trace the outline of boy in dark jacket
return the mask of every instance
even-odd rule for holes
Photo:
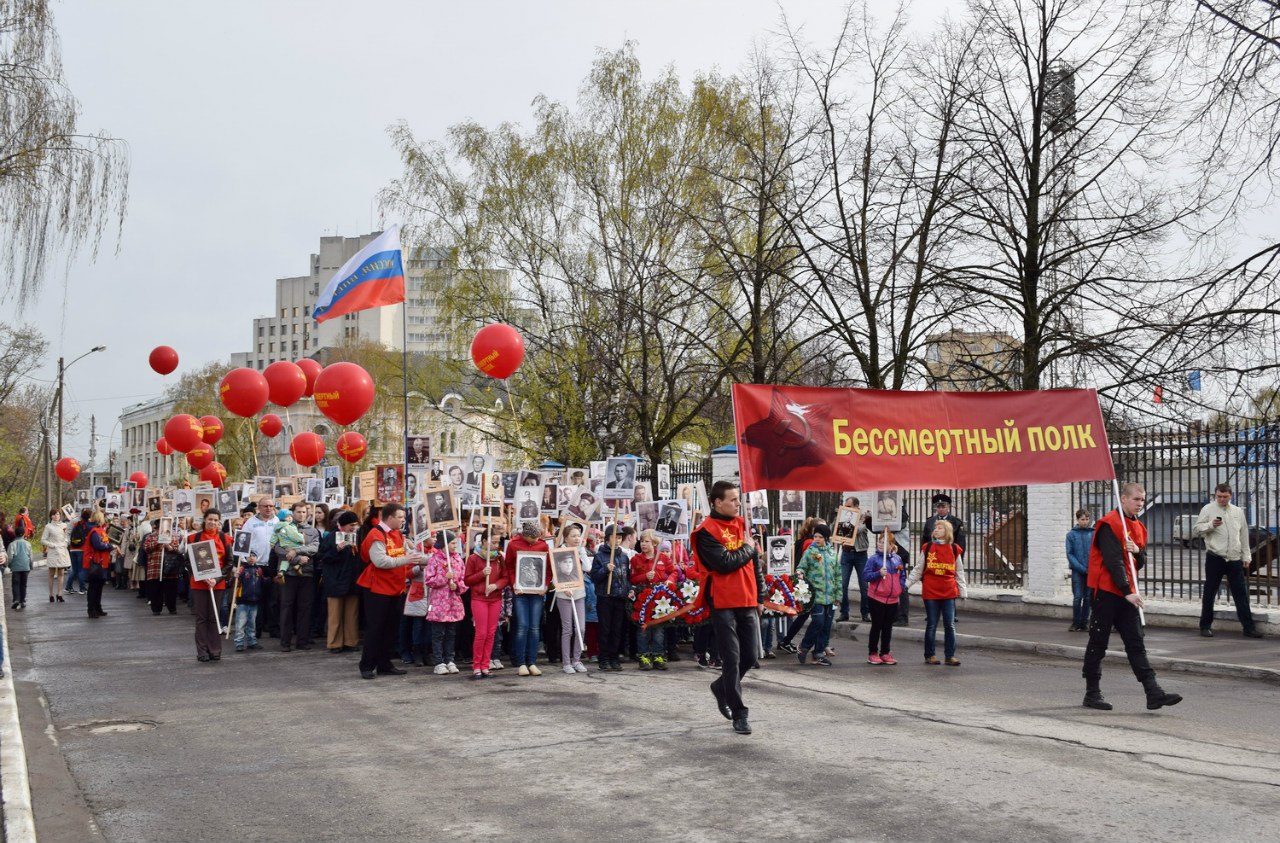
[[[234,642],[236,652],[243,652],[246,648],[252,650],[259,648],[256,623],[259,605],[264,596],[264,580],[267,575],[261,566],[250,563],[247,558],[242,560],[237,586],[235,631]]]
[[[630,588],[629,557],[621,546],[621,531],[611,524],[605,531],[605,541],[595,551],[591,574],[597,597],[598,631],[600,653],[598,661],[600,671],[622,670],[619,657],[627,621],[626,598]]]
[[[1089,553],[1093,536],[1092,518],[1087,510],[1082,509],[1075,512],[1076,524],[1066,535],[1066,549],[1070,570],[1073,598],[1073,621],[1068,631],[1082,631],[1087,629],[1092,595],[1087,583]]]

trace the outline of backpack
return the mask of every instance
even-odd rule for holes
[[[69,539],[69,547],[72,549],[82,549],[88,533],[88,522],[81,520],[76,523],[71,531]]]

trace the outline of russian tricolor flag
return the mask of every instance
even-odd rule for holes
[[[405,279],[399,234],[399,226],[395,224],[344,264],[322,291],[313,314],[314,319],[318,322],[366,309],[405,302]]]

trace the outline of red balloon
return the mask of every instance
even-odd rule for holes
[[[371,407],[375,397],[375,387],[372,379],[362,367],[350,362],[338,362],[325,367],[316,378],[313,395],[317,409],[329,419],[341,425],[348,425],[357,421]]]
[[[152,369],[163,376],[175,371],[180,361],[176,350],[171,347],[162,345],[155,348],[150,352],[149,363]]]
[[[252,369],[241,367],[232,370],[225,375],[220,384],[219,397],[224,407],[233,414],[247,418],[256,414],[266,405],[269,395],[268,383],[262,374]]]
[[[478,331],[473,339],[471,350],[473,362],[484,373],[498,379],[505,379],[515,372],[522,363],[525,351],[522,335],[514,328],[502,323],[495,323],[486,326]]]
[[[163,436],[156,441],[155,446],[156,450],[162,455],[166,456],[174,454],[174,449]]]
[[[275,414],[266,414],[260,420],[258,426],[260,432],[269,437],[276,437],[283,429],[283,424],[280,418]]]
[[[305,394],[307,387],[307,377],[298,365],[289,361],[278,361],[271,364],[264,370],[263,375],[268,384],[270,402],[278,406],[288,407],[295,403]]]
[[[148,475],[142,471],[136,471],[131,474],[129,479],[134,482],[137,488],[144,489],[146,488],[149,481]]]
[[[217,488],[221,488],[226,479],[227,475],[225,467],[217,461],[213,461],[200,470],[199,476],[202,481],[207,482]]]
[[[203,427],[198,419],[188,414],[178,414],[169,419],[164,428],[164,438],[174,450],[187,453],[202,442],[203,432]]]
[[[207,415],[200,418],[199,420],[203,429],[203,441],[210,445],[214,445],[221,439],[224,434],[224,427],[221,421],[218,417],[211,415]]]
[[[202,442],[200,442],[186,453],[186,460],[193,469],[199,470],[203,469],[214,461],[214,452],[212,446]]]
[[[341,458],[351,463],[359,461],[367,451],[367,441],[361,434],[354,431],[348,431],[339,436],[336,442],[336,449]]]
[[[312,432],[302,432],[295,436],[290,445],[289,452],[294,461],[301,466],[308,467],[314,466],[323,459],[325,452],[325,446],[322,437]]]
[[[305,358],[296,362],[296,365],[302,370],[306,378],[306,388],[303,394],[305,398],[313,395],[314,385],[315,380],[323,368],[319,362],[313,359]]]
[[[79,475],[81,471],[81,467],[78,461],[72,457],[64,457],[55,462],[55,472],[59,478],[68,483],[73,482]]]

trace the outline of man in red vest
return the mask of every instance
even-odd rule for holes
[[[1157,682],[1146,653],[1139,611],[1144,604],[1133,579],[1145,563],[1143,551],[1147,542],[1146,528],[1137,518],[1145,502],[1145,490],[1139,483],[1129,482],[1120,487],[1120,507],[1097,521],[1090,550],[1087,583],[1095,595],[1082,674],[1087,684],[1084,706],[1101,710],[1111,710],[1113,706],[1103,698],[1100,688],[1101,666],[1113,627],[1120,633],[1131,668],[1146,692],[1148,710],[1177,704],[1183,698],[1179,695],[1165,692]]]
[[[703,595],[710,614],[723,667],[721,676],[710,685],[720,713],[732,721],[733,729],[740,734],[751,734],[747,707],[741,697],[741,679],[756,661],[759,645],[758,619],[763,610],[765,585],[763,573],[757,570],[760,558],[755,542],[741,517],[739,490],[732,482],[718,481],[713,485],[710,495],[712,512],[691,535],[694,560],[709,573],[702,584]]]
[[[401,504],[389,503],[382,507],[377,520],[371,527],[361,546],[361,555],[367,566],[356,581],[364,590],[364,608],[366,624],[363,651],[359,666],[362,679],[373,679],[377,675],[402,675],[408,672],[393,665],[390,659],[395,644],[402,607],[402,596],[406,589],[406,567],[423,561],[421,554],[406,554],[405,540],[400,530],[405,520],[405,509]]]

